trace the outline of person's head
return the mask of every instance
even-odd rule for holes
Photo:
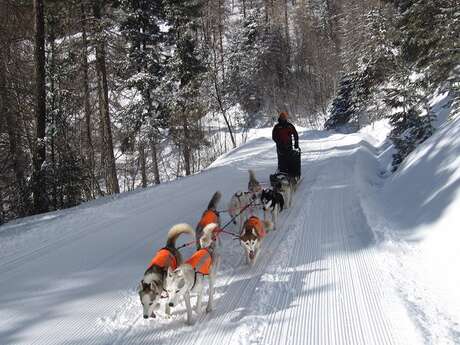
[[[288,117],[288,113],[287,111],[283,111],[279,113],[279,121],[283,121],[283,122],[287,121]]]

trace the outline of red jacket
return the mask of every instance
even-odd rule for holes
[[[278,148],[287,149],[292,149],[292,136],[294,139],[294,146],[298,148],[298,134],[294,126],[290,122],[286,121],[279,120],[278,124],[275,125],[272,132],[272,138],[276,143]]]

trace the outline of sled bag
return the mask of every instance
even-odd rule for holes
[[[292,150],[286,151],[278,150],[278,171],[286,174],[292,177],[301,177],[301,162],[300,158],[301,155],[300,151]]]

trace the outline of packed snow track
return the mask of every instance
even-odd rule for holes
[[[192,327],[185,324],[185,308],[182,304],[174,310],[172,318],[143,319],[136,287],[154,251],[163,246],[167,230],[175,223],[186,222],[195,225],[213,192],[220,189],[224,195],[220,209],[225,207],[233,192],[246,189],[248,168],[254,169],[259,180],[266,182],[269,174],[275,170],[276,154],[268,133],[222,157],[207,171],[191,177],[110,200],[99,201],[74,209],[19,221],[0,228],[0,344],[250,344],[422,344],[393,283],[390,274],[383,263],[385,259],[361,206],[361,177],[358,170],[361,155],[372,156],[376,149],[359,135],[335,135],[307,130],[301,136],[303,180],[294,198],[293,208],[281,212],[279,230],[269,233],[262,245],[263,250],[255,266],[250,268],[244,264],[242,249],[237,242],[223,234],[222,263],[217,282],[215,308],[211,313],[200,315]],[[183,255],[191,254],[191,248],[186,248]]]

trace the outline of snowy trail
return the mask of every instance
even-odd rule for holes
[[[183,305],[176,309],[172,319],[143,320],[135,288],[153,250],[163,245],[166,231],[174,223],[185,221],[195,225],[209,198],[216,188],[224,193],[223,208],[231,194],[247,184],[247,168],[254,168],[260,180],[265,180],[274,169],[275,151],[269,139],[259,138],[223,157],[209,170],[201,174],[87,209],[79,209],[38,225],[44,233],[50,227],[50,238],[39,238],[38,249],[30,244],[36,237],[34,232],[21,234],[21,223],[1,234],[10,243],[18,242],[22,250],[5,252],[0,255],[0,344],[323,344],[414,344],[420,342],[405,309],[381,264],[384,260],[362,210],[355,170],[357,155],[369,145],[358,136],[328,135],[318,132],[306,132],[301,138],[304,179],[295,196],[293,207],[282,213],[279,229],[269,234],[263,244],[263,252],[252,270],[243,264],[242,250],[237,242],[227,237],[223,238],[223,265],[218,277],[215,309],[212,313],[201,315],[194,326],[186,326]]]

